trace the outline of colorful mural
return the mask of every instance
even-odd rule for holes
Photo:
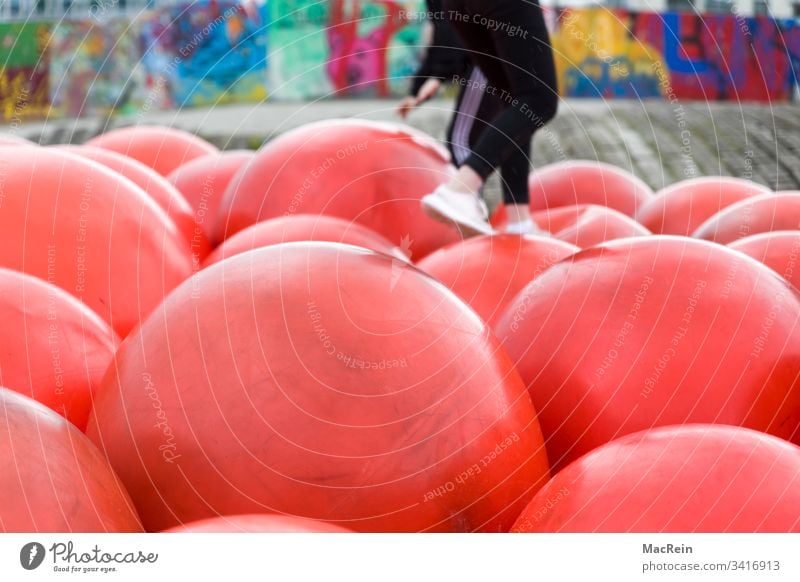
[[[200,0],[189,3],[174,5],[152,12],[143,19],[140,35],[141,61],[145,71],[149,97],[158,106],[186,107],[238,101],[260,101],[267,97],[266,73],[267,65],[267,12],[265,3],[258,5],[253,2],[240,3],[230,0]]]
[[[270,86],[273,97],[279,99],[305,99],[335,96],[371,96],[384,97],[405,93],[408,77],[415,71],[420,55],[421,24],[419,20],[409,21],[405,15],[420,12],[422,1],[374,0],[367,1],[351,0],[270,0],[271,17],[270,36]]]
[[[38,22],[0,24],[0,117],[11,123],[19,123],[26,118],[46,116],[49,106],[47,46],[51,28],[49,24]]]
[[[693,13],[634,13],[595,8],[577,10],[563,9],[553,20],[553,44],[556,51],[562,94],[572,97],[654,97],[719,100],[782,101],[792,99],[800,70],[800,28],[795,21],[779,21],[765,16],[746,18],[732,14],[697,15]]]
[[[185,3],[128,16],[113,16],[111,9],[86,20],[0,24],[0,110],[5,120],[47,115],[85,116],[111,114],[139,114],[151,110],[234,102],[258,102],[265,99],[304,100],[342,96],[392,97],[403,94],[422,54],[424,1],[418,0],[189,0]],[[556,9],[546,13],[556,57],[561,94],[568,97],[637,98],[784,101],[796,98],[800,68],[800,26],[794,21],[775,20],[765,16],[744,18],[735,14],[637,13],[602,8]]]
[[[136,21],[120,18],[101,21],[63,21],[53,27],[49,49],[50,59],[50,97],[52,108],[51,115],[62,115],[71,117],[105,115],[113,112],[130,113],[142,102],[144,89],[144,75],[139,63],[139,54],[136,33]]]

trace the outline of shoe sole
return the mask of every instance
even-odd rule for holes
[[[448,213],[447,208],[439,205],[438,201],[422,200],[422,208],[427,216],[439,222],[456,228],[464,238],[477,236],[494,234],[493,229],[487,224],[485,228],[469,222],[460,220]]]

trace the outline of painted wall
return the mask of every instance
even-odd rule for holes
[[[632,13],[602,9],[563,10],[553,21],[553,45],[556,50],[561,93],[573,97],[656,97],[710,100],[786,101],[793,98],[800,69],[800,29],[794,20],[775,20],[765,17],[744,18],[733,15],[707,15],[703,17],[689,13]]]
[[[117,113],[135,115],[149,110],[232,102],[259,102],[265,99],[313,99],[343,96],[396,96],[404,93],[424,49],[424,24],[417,16],[425,5],[419,0],[202,0],[124,16],[114,16],[109,9],[78,20],[0,24],[0,110],[4,119],[45,115],[84,116]],[[639,98],[783,101],[794,99],[800,67],[800,27],[795,21],[732,14],[640,13],[600,8],[584,8],[547,11],[562,95],[570,97]]]
[[[19,124],[23,119],[46,115],[49,109],[49,69],[47,45],[49,37],[50,25],[43,22],[21,22],[19,23],[0,23],[0,117],[8,122]]]
[[[385,97],[403,93],[406,89],[406,78],[414,73],[421,54],[421,22],[409,20],[406,15],[419,10],[422,4],[418,1],[374,0],[367,2],[351,0],[271,0],[269,86],[274,97],[280,99],[304,99],[334,96],[370,96]]]
[[[207,105],[218,103],[260,101],[267,97],[266,73],[267,65],[267,10],[265,5],[259,6],[253,3],[240,4],[229,0],[213,1],[204,0],[173,6],[148,13],[140,21],[139,41],[141,53],[140,59],[145,72],[145,80],[151,104],[161,107],[181,107]]]
[[[140,62],[137,38],[131,31],[131,23],[128,19],[117,18],[102,21],[90,20],[66,20],[51,28],[49,44],[49,80],[51,115],[72,117],[106,115],[112,111],[131,112],[134,104],[141,101],[144,88],[144,77]]]

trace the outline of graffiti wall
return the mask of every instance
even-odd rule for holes
[[[373,96],[384,97],[404,93],[406,86],[406,78],[413,73],[421,55],[421,25],[419,21],[410,21],[406,15],[418,12],[424,4],[420,1],[372,0],[367,2],[356,0],[271,0],[269,4],[271,17],[270,36],[270,87],[274,97],[279,99],[316,98],[332,96]]]
[[[259,101],[267,97],[266,71],[267,67],[267,7],[250,2],[243,4],[229,0],[201,0],[175,5],[149,13],[142,19],[139,37],[142,64],[150,100],[160,107],[181,107],[207,105],[230,102]]]
[[[185,3],[123,17],[104,10],[77,20],[0,24],[0,109],[5,120],[44,115],[84,116],[114,113],[132,115],[150,110],[231,102],[259,102],[265,99],[305,100],[343,96],[396,96],[404,93],[424,51],[425,23],[417,16],[425,10],[423,0],[189,0]],[[800,25],[766,17],[743,18],[735,14],[637,13],[599,8],[550,10],[546,15],[556,56],[561,95],[569,97],[638,98],[785,101],[796,97],[800,68]]]
[[[49,39],[50,25],[46,23],[28,22],[7,24],[0,23],[0,108],[2,118],[9,122],[18,123],[27,118],[44,116],[49,110],[49,99],[48,82],[49,78],[47,45]]]
[[[144,76],[139,64],[137,39],[133,22],[118,18],[101,21],[63,21],[52,28],[49,46],[49,79],[51,114],[71,117],[105,115],[113,111],[125,113],[134,111],[142,99]]]
[[[597,9],[563,10],[551,20],[562,94],[576,97],[628,97],[635,98],[658,97],[692,99],[778,101],[792,99],[795,90],[800,63],[800,29],[795,21],[780,21],[765,17],[746,18],[732,14],[697,15],[690,13],[632,13]]]

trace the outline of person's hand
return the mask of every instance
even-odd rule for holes
[[[424,84],[420,88],[416,96],[410,96],[406,97],[398,104],[397,113],[401,118],[405,119],[411,110],[435,96],[441,86],[441,81],[435,78],[431,78],[426,80]]]
[[[403,119],[405,119],[411,110],[416,107],[417,103],[417,98],[413,96],[408,96],[402,99],[398,105],[397,110],[398,115]]]

